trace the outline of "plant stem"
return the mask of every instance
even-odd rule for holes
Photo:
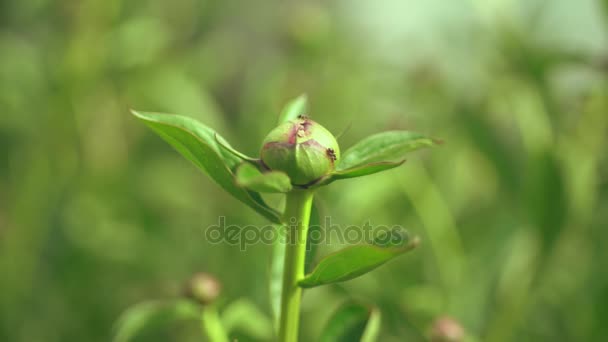
[[[208,341],[213,342],[228,342],[228,338],[221,322],[218,315],[217,308],[212,305],[210,306],[205,306],[202,313],[201,320],[201,326],[203,333],[206,337]]]
[[[281,299],[281,305],[279,325],[279,341],[284,342],[296,342],[298,337],[299,315],[302,290],[298,285],[297,282],[304,277],[305,256],[307,232],[309,224],[313,197],[314,193],[310,190],[293,190],[287,194],[285,211],[283,216],[283,220],[286,230],[286,241],[284,269]]]

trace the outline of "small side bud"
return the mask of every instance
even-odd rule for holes
[[[465,332],[462,326],[454,319],[447,316],[443,316],[436,319],[433,324],[431,329],[430,338],[430,342],[462,342],[465,337]]]
[[[207,305],[213,302],[221,294],[221,283],[213,276],[206,273],[197,273],[190,278],[187,283],[185,289],[185,296],[196,301],[203,305]]]

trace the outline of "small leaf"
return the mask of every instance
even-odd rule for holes
[[[119,318],[116,324],[115,329],[114,342],[128,342],[145,329],[166,325],[176,321],[193,320],[199,319],[201,312],[201,307],[192,301],[182,299],[168,302],[160,301],[149,301],[140,303],[133,306],[126,310]]]
[[[349,247],[329,255],[322,259],[312,272],[299,281],[300,286],[306,288],[350,280],[362,275],[380,266],[390,260],[401,255],[406,252],[411,250],[417,246],[419,242],[419,238],[413,238],[410,242],[398,247],[382,247],[378,245],[361,245]]]
[[[241,159],[226,151],[219,146],[216,139],[216,132],[203,124],[191,118],[177,115],[150,113],[131,111],[135,116],[146,124],[185,157],[210,177],[226,191],[274,223],[280,223],[280,216],[278,212],[267,205],[258,193],[249,191],[236,185],[232,171],[241,163]]]
[[[278,123],[280,124],[288,121],[296,119],[300,115],[306,114],[307,105],[308,103],[308,99],[306,94],[303,94],[298,97],[290,101],[283,109],[279,117]]]
[[[271,171],[263,173],[259,171],[256,167],[247,163],[245,163],[237,168],[236,179],[238,185],[257,192],[268,193],[284,193],[289,192],[292,188],[290,179],[285,173],[278,171]]]
[[[338,167],[338,172],[360,167],[365,165],[396,160],[403,160],[405,154],[411,151],[425,147],[436,145],[438,141],[417,133],[405,131],[388,131],[370,136],[362,140],[344,152]]]
[[[348,342],[352,341],[371,342],[375,341],[379,332],[381,317],[380,311],[376,308],[371,308],[355,302],[351,302],[342,306],[331,317],[323,332],[319,341],[324,342]]]

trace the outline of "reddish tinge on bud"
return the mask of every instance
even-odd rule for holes
[[[298,118],[281,124],[270,132],[264,140],[261,152],[261,160],[268,169],[286,172],[293,184],[303,186],[312,185],[317,181],[333,172],[340,157],[340,152],[338,144],[334,136],[324,127],[305,116],[299,116]]]
[[[461,325],[457,321],[450,317],[446,316],[443,316],[436,319],[433,324],[431,331],[430,341],[435,342],[462,342],[465,336],[465,332]]]
[[[185,292],[187,297],[192,299],[198,302],[203,305],[209,304],[215,300],[220,294],[221,290],[221,285],[217,279],[213,276],[209,274],[205,273],[197,273],[190,278],[186,286]]]

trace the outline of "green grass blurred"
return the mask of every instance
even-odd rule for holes
[[[287,1],[75,1],[28,0],[0,2],[0,341],[109,341],[116,318],[129,306],[143,300],[176,296],[182,283],[197,270],[215,273],[224,285],[224,302],[247,297],[269,314],[267,287],[269,246],[255,246],[243,253],[234,247],[206,243],[201,230],[223,215],[233,224],[264,224],[264,220],[227,195],[127,112],[129,108],[191,115],[216,129],[238,148],[254,156],[264,135],[272,128],[282,104],[303,91],[311,98],[311,116],[336,133],[353,124],[341,141],[343,148],[370,134],[389,129],[409,129],[445,139],[443,147],[415,154],[402,168],[364,179],[338,182],[320,193],[325,207],[337,224],[400,224],[423,238],[420,249],[359,279],[306,292],[303,304],[303,339],[314,340],[332,310],[351,297],[378,304],[383,312],[382,341],[425,341],[433,321],[446,314],[460,321],[472,341],[600,341],[608,337],[608,250],[608,163],[605,150],[608,125],[608,3],[594,0],[524,1]],[[194,341],[199,338],[196,325],[180,324],[160,328],[146,337],[146,341]]]

